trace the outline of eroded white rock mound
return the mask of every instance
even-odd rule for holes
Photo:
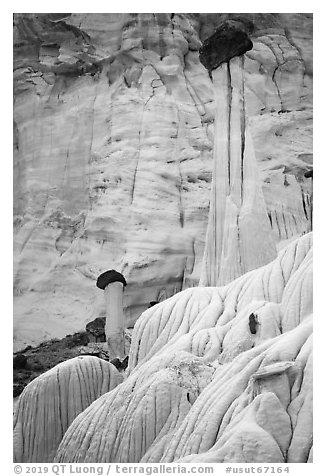
[[[27,385],[19,399],[14,418],[14,462],[40,462],[44,463],[52,461],[62,437],[69,426],[76,417],[81,412],[100,396],[116,387],[122,380],[122,376],[112,364],[96,357],[88,356],[80,356],[59,364],[47,372],[41,375]]]
[[[136,324],[132,343],[129,376],[123,383],[94,402],[74,420],[62,439],[55,458],[57,462],[232,462],[306,462],[312,459],[312,295],[311,287],[312,233],[302,237],[281,252],[274,262],[248,273],[222,288],[205,288],[189,289],[146,311]]]
[[[293,242],[280,252],[276,260],[256,270],[249,272],[223,287],[192,288],[182,292],[144,312],[135,326],[130,353],[129,365],[131,370],[160,351],[165,351],[175,345],[202,357],[207,361],[212,361],[220,355],[222,360],[229,360],[240,352],[248,349],[265,339],[290,330],[297,326],[305,316],[312,312],[312,232]],[[252,312],[257,316],[256,334],[251,332],[249,326],[249,317]]]

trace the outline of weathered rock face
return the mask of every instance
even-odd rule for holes
[[[228,14],[16,14],[15,18],[14,83],[15,98],[14,111],[15,342],[17,348],[55,336],[59,337],[83,328],[87,322],[106,312],[103,293],[95,287],[96,276],[111,267],[123,273],[128,283],[124,297],[124,306],[128,325],[132,325],[151,301],[161,301],[183,288],[198,284],[203,257],[211,186],[215,107],[212,83],[206,70],[199,60],[199,48],[223,21],[240,21]],[[311,228],[311,179],[303,174],[312,169],[312,16],[305,14],[244,14],[241,21],[254,26],[250,36],[253,46],[244,56],[245,98],[263,192],[275,240],[279,246]]]

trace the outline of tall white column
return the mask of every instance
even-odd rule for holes
[[[209,217],[201,276],[199,284],[205,286],[224,285],[241,275],[273,260],[277,254],[274,240],[259,179],[259,175],[245,107],[243,55],[231,59],[212,71],[212,78],[214,89],[216,107],[213,157],[213,170]]]
[[[107,285],[104,290],[106,305],[106,318],[105,331],[110,359],[117,358],[123,360],[127,354],[125,351],[125,336],[124,338],[125,320],[123,310],[123,290],[124,286],[122,282],[116,281]]]

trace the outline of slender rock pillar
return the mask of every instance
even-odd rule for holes
[[[123,293],[124,287],[127,284],[123,275],[114,270],[109,270],[99,276],[96,283],[97,287],[104,290],[106,305],[106,315],[105,332],[110,360],[118,358],[121,362],[126,357],[125,344],[125,320],[123,310]]]
[[[244,52],[252,48],[252,43],[240,22],[229,21],[220,26],[211,38],[205,41],[200,53],[200,59],[208,70],[213,83],[216,105],[213,160],[213,170],[209,217],[201,276],[199,284],[205,286],[225,285],[244,273],[268,263],[277,256],[276,248],[259,179],[259,174],[246,113],[244,87]]]

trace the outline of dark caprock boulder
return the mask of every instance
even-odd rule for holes
[[[253,48],[253,44],[248,35],[253,29],[253,25],[234,20],[228,20],[223,22],[209,38],[205,40],[200,50],[199,59],[209,72],[215,69],[223,63],[228,61],[234,57],[242,55]]]
[[[105,272],[100,275],[97,279],[96,286],[101,289],[104,290],[107,285],[114,282],[120,282],[125,286],[127,285],[126,281],[123,275],[115,270],[112,269]]]

